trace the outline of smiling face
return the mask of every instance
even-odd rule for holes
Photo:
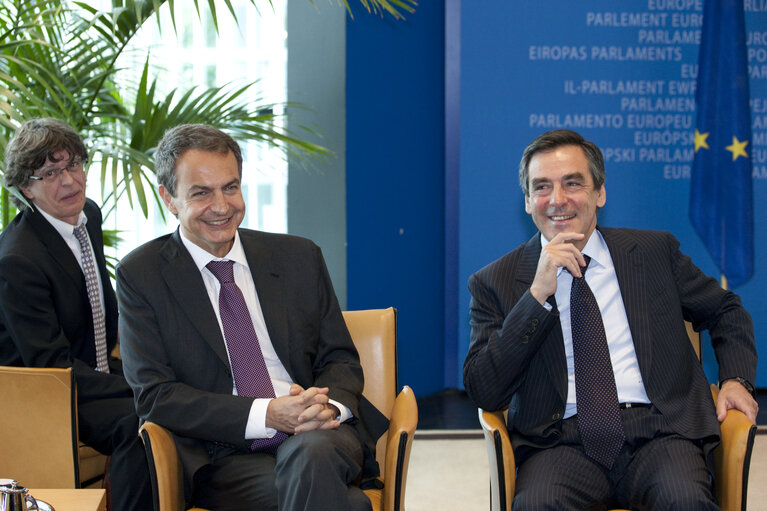
[[[159,192],[169,211],[178,217],[183,234],[194,243],[217,257],[224,257],[229,251],[233,243],[236,231],[244,217],[245,205],[241,194],[240,177],[236,158],[231,151],[225,154],[194,149],[189,149],[177,161],[175,169],[177,181],[175,197],[171,195],[165,187],[160,185]]]
[[[535,154],[529,164],[529,185],[528,192],[525,196],[525,208],[544,237],[549,241],[559,232],[575,232],[585,234],[583,239],[573,243],[581,251],[596,226],[597,209],[605,205],[606,195],[604,186],[595,189],[587,158],[579,146],[567,145]]]
[[[72,225],[76,225],[85,203],[85,188],[86,178],[81,166],[78,168],[62,172],[55,178],[51,180],[30,180],[24,185],[19,187],[25,197],[32,202],[35,206],[56,218]],[[36,170],[33,175],[42,176],[42,170],[60,169],[66,167],[73,156],[66,150],[60,150],[53,153],[54,161],[47,157],[42,169]]]

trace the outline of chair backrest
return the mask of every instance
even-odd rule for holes
[[[363,370],[365,382],[363,394],[373,405],[390,419],[397,394],[396,333],[396,309],[389,308],[342,312],[343,316],[358,352]],[[387,434],[385,433],[378,439],[376,447],[376,458],[382,470],[385,465]]]
[[[691,323],[687,321],[684,321],[688,336],[693,347],[699,360],[701,360],[701,338],[700,333],[694,330]]]
[[[0,383],[3,410],[0,416],[0,430],[2,437],[0,444],[0,477],[17,479],[24,487],[43,488],[79,488],[76,390],[71,369],[9,367],[0,365]]]

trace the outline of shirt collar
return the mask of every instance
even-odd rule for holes
[[[229,252],[223,258],[219,258],[194,243],[185,236],[182,229],[179,227],[179,234],[185,247],[189,252],[199,270],[202,271],[210,261],[231,260],[246,267],[249,267],[239,235],[239,231],[235,231],[235,236],[233,244]]]
[[[78,226],[87,224],[87,217],[82,210],[79,214],[78,222],[76,226],[73,225],[54,217],[42,209],[35,206],[35,211],[43,215],[43,216],[56,230],[65,240],[74,239],[74,228]]]

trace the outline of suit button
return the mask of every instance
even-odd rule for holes
[[[532,319],[532,325],[533,327],[537,327],[537,326],[539,322],[537,318],[533,318],[535,319]]]
[[[556,413],[552,415],[552,420],[556,421],[560,419],[561,418],[561,414],[560,413]]]
[[[529,335],[524,335],[523,337],[523,341],[521,342],[526,343],[529,341]]]

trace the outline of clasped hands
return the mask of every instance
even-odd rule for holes
[[[268,405],[266,415],[266,426],[290,434],[294,434],[319,429],[334,429],[340,426],[339,417],[340,413],[337,407],[329,403],[328,393],[329,389],[325,387],[321,388],[313,387],[306,389],[297,384],[292,384],[288,395],[272,399]]]

